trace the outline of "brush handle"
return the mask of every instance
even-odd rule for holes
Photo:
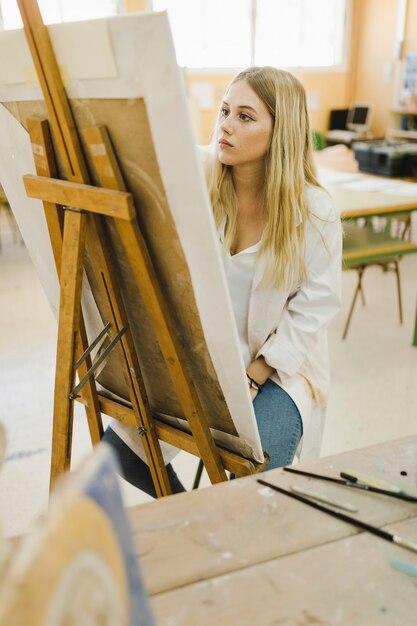
[[[257,479],[258,483],[263,485],[282,494],[297,500],[309,506],[325,513],[340,520],[362,529],[385,540],[400,546],[414,552],[417,552],[417,544],[403,539],[397,535],[395,535],[378,527],[372,525],[357,518],[352,517],[344,513],[335,510],[302,496],[277,486],[261,479]]]
[[[417,497],[402,491],[396,493],[390,490],[381,489],[357,482],[352,482],[352,480],[341,479],[296,469],[291,467],[283,467],[284,471],[306,476],[311,478],[315,478],[346,486],[347,487],[354,488],[369,492],[376,493],[392,497],[411,502],[417,502]],[[352,475],[350,479],[354,478]]]
[[[417,553],[417,545],[416,543],[405,540],[400,537],[396,535],[393,535],[393,537],[392,541],[396,544],[402,547]]]
[[[358,473],[357,471],[347,470],[339,473],[341,477],[352,482],[358,481],[369,486],[388,491],[392,491],[394,493],[401,493],[401,489],[397,486],[383,480],[377,478],[371,477],[362,473]]]
[[[297,500],[311,507],[321,511],[329,515],[367,531],[384,539],[391,542],[393,541],[393,535],[390,533],[380,528],[371,525],[357,518],[352,517],[342,512],[330,508],[312,500],[277,486],[261,479],[257,479],[258,483],[268,487],[280,493]]]

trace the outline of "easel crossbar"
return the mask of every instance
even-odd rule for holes
[[[93,350],[100,342],[103,338],[107,336],[109,331],[111,327],[110,323],[108,323],[99,334],[88,347],[81,356],[76,363],[76,368],[78,368],[86,359]]]
[[[23,178],[26,192],[28,197],[63,206],[68,206],[77,209],[111,217],[130,221],[135,217],[135,211],[132,194],[126,192],[100,187],[40,176],[26,175]]]
[[[124,334],[128,329],[128,325],[126,324],[111,342],[107,348],[103,351],[97,359],[95,359],[91,366],[85,375],[81,380],[77,386],[75,386],[69,396],[69,399],[72,400],[76,399],[79,395],[79,393],[87,382],[91,378],[101,365],[106,362],[110,354],[117,344],[121,339]]]
[[[223,467],[228,471],[232,472],[238,476],[247,476],[261,472],[268,464],[270,460],[268,454],[264,452],[265,457],[264,461],[260,463],[244,457],[236,453],[221,447],[217,443],[217,450],[221,459]],[[160,420],[157,416],[154,416],[154,421],[158,437],[160,440],[175,446],[197,457],[201,457],[199,449],[195,439],[192,435]],[[132,426],[136,426],[134,412],[132,408],[109,398],[100,391],[98,395],[101,412],[116,419],[121,422]]]

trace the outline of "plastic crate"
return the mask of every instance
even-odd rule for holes
[[[417,143],[405,142],[395,142],[377,141],[375,142],[361,142],[355,143],[353,149],[359,165],[359,170],[366,172],[384,176],[413,177],[417,178]]]
[[[387,176],[403,176],[407,158],[407,154],[396,146],[385,142],[360,142],[354,144],[353,149],[354,149],[355,157],[358,162],[360,171]]]

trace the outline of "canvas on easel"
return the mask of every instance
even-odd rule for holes
[[[174,325],[179,349],[184,356],[185,376],[192,380],[199,403],[217,443],[261,464],[263,456],[246,381],[203,174],[188,117],[182,76],[177,69],[166,14],[143,14],[84,23],[79,30],[77,24],[56,25],[48,28],[65,86],[71,112],[87,158],[92,184],[104,187],[99,203],[114,202],[127,214],[126,229],[107,212],[99,246],[109,258],[121,294],[151,413],[158,418],[158,437],[175,445],[179,444],[168,425],[187,431],[186,417],[169,369],[169,360],[161,353],[161,337],[156,335],[134,270],[135,260],[126,255],[125,243],[134,230],[143,238],[151,267]],[[44,185],[39,196],[39,182],[26,177],[24,188],[20,177],[34,171],[33,158],[37,159],[37,173],[50,178],[53,173],[44,171],[43,142],[50,142],[50,153],[56,157],[56,177],[67,178],[55,137],[48,140],[40,121],[47,114],[22,31],[14,31],[0,36],[0,50],[7,45],[11,62],[16,58],[14,71],[0,67],[0,127],[4,139],[0,156],[0,176],[52,307],[58,309],[59,290],[41,203],[26,198],[26,190],[45,201],[52,188]],[[118,353],[114,351],[97,378],[108,396],[99,395],[100,409],[106,412],[116,411],[119,421],[135,425],[130,407],[120,399],[130,400]],[[83,317],[90,343],[108,319],[94,268],[97,256],[87,247],[83,288]],[[82,73],[71,57],[71,48],[64,44],[78,33],[77,46],[87,54]],[[59,205],[71,204],[61,183]],[[131,230],[129,212],[135,206],[135,229]],[[30,140],[27,133],[28,119],[34,120]],[[77,189],[86,201],[89,189]],[[99,41],[97,55],[91,41]],[[74,186],[67,191],[74,197]],[[196,451],[191,440],[189,451]],[[37,144],[33,136],[42,137]]]

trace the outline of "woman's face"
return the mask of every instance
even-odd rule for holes
[[[224,97],[220,111],[217,135],[218,155],[220,162],[226,165],[234,166],[262,162],[268,150],[272,131],[272,118],[261,99],[260,99],[244,79],[232,84]]]

